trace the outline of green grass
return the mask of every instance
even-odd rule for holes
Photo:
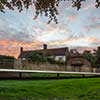
[[[0,83],[0,100],[100,100],[100,78],[86,78],[82,79],[83,78],[79,79],[74,79],[52,80],[1,80]]]

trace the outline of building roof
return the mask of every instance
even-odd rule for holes
[[[21,53],[20,54],[18,58],[24,58],[28,55],[30,55],[34,52],[37,52],[45,54],[47,56],[51,56],[49,55],[54,56],[64,56],[66,51],[66,49],[69,49],[66,47],[64,48],[56,48],[48,49],[34,50],[28,51],[24,51]]]

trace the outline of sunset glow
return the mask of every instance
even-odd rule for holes
[[[58,8],[60,13],[59,14],[57,17],[59,22],[57,25],[54,23],[47,24],[48,19],[46,17],[42,16],[40,18],[40,16],[35,20],[33,20],[34,13],[33,12],[31,7],[28,11],[24,11],[21,13],[17,12],[19,11],[14,11],[6,10],[6,13],[4,14],[0,12],[0,54],[4,55],[8,55],[18,57],[19,53],[20,47],[22,47],[25,49],[23,50],[28,50],[41,49],[43,44],[45,43],[48,44],[48,48],[57,47],[80,47],[95,48],[100,45],[100,8],[96,9],[98,8],[93,7],[94,3],[93,0],[87,0],[86,6],[83,2],[82,10],[81,8],[80,11],[78,11],[74,8],[70,7],[70,2],[69,4],[66,2],[62,2]],[[64,10],[63,8],[64,6]]]

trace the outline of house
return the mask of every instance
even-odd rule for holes
[[[20,53],[20,54],[18,58],[21,62],[26,61],[27,61],[27,57],[26,59],[27,56],[32,54],[33,52],[37,52],[41,53],[45,56],[54,57],[52,58],[56,60],[60,61],[58,60],[63,60],[65,63],[65,67],[67,67],[63,70],[72,71],[86,71],[91,72],[92,69],[91,64],[88,60],[85,59],[81,53],[80,53],[75,49],[70,49],[70,51],[68,47],[58,48],[54,48],[48,49],[46,44],[43,44],[43,49],[39,50],[24,51],[23,52],[23,48],[21,46]]]
[[[91,64],[88,60],[83,57],[83,54],[79,53],[76,49],[72,49],[71,51],[70,49],[70,56],[67,62],[67,70],[76,71],[81,72],[79,71],[87,72],[91,72],[92,70]],[[73,67],[70,67],[71,66]]]
[[[18,59],[23,60],[25,60],[27,55],[30,55],[34,52],[38,52],[43,54],[43,55],[52,57],[56,60],[57,60],[61,59],[65,61],[66,55],[67,53],[68,55],[69,51],[68,47],[61,48],[57,48],[47,49],[47,45],[45,44],[43,44],[43,49],[38,50],[24,51],[23,52],[23,47],[20,48],[20,54],[18,58]]]

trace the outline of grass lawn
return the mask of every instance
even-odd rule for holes
[[[50,80],[0,80],[0,100],[100,100],[100,78],[81,78],[79,79],[66,79]]]

